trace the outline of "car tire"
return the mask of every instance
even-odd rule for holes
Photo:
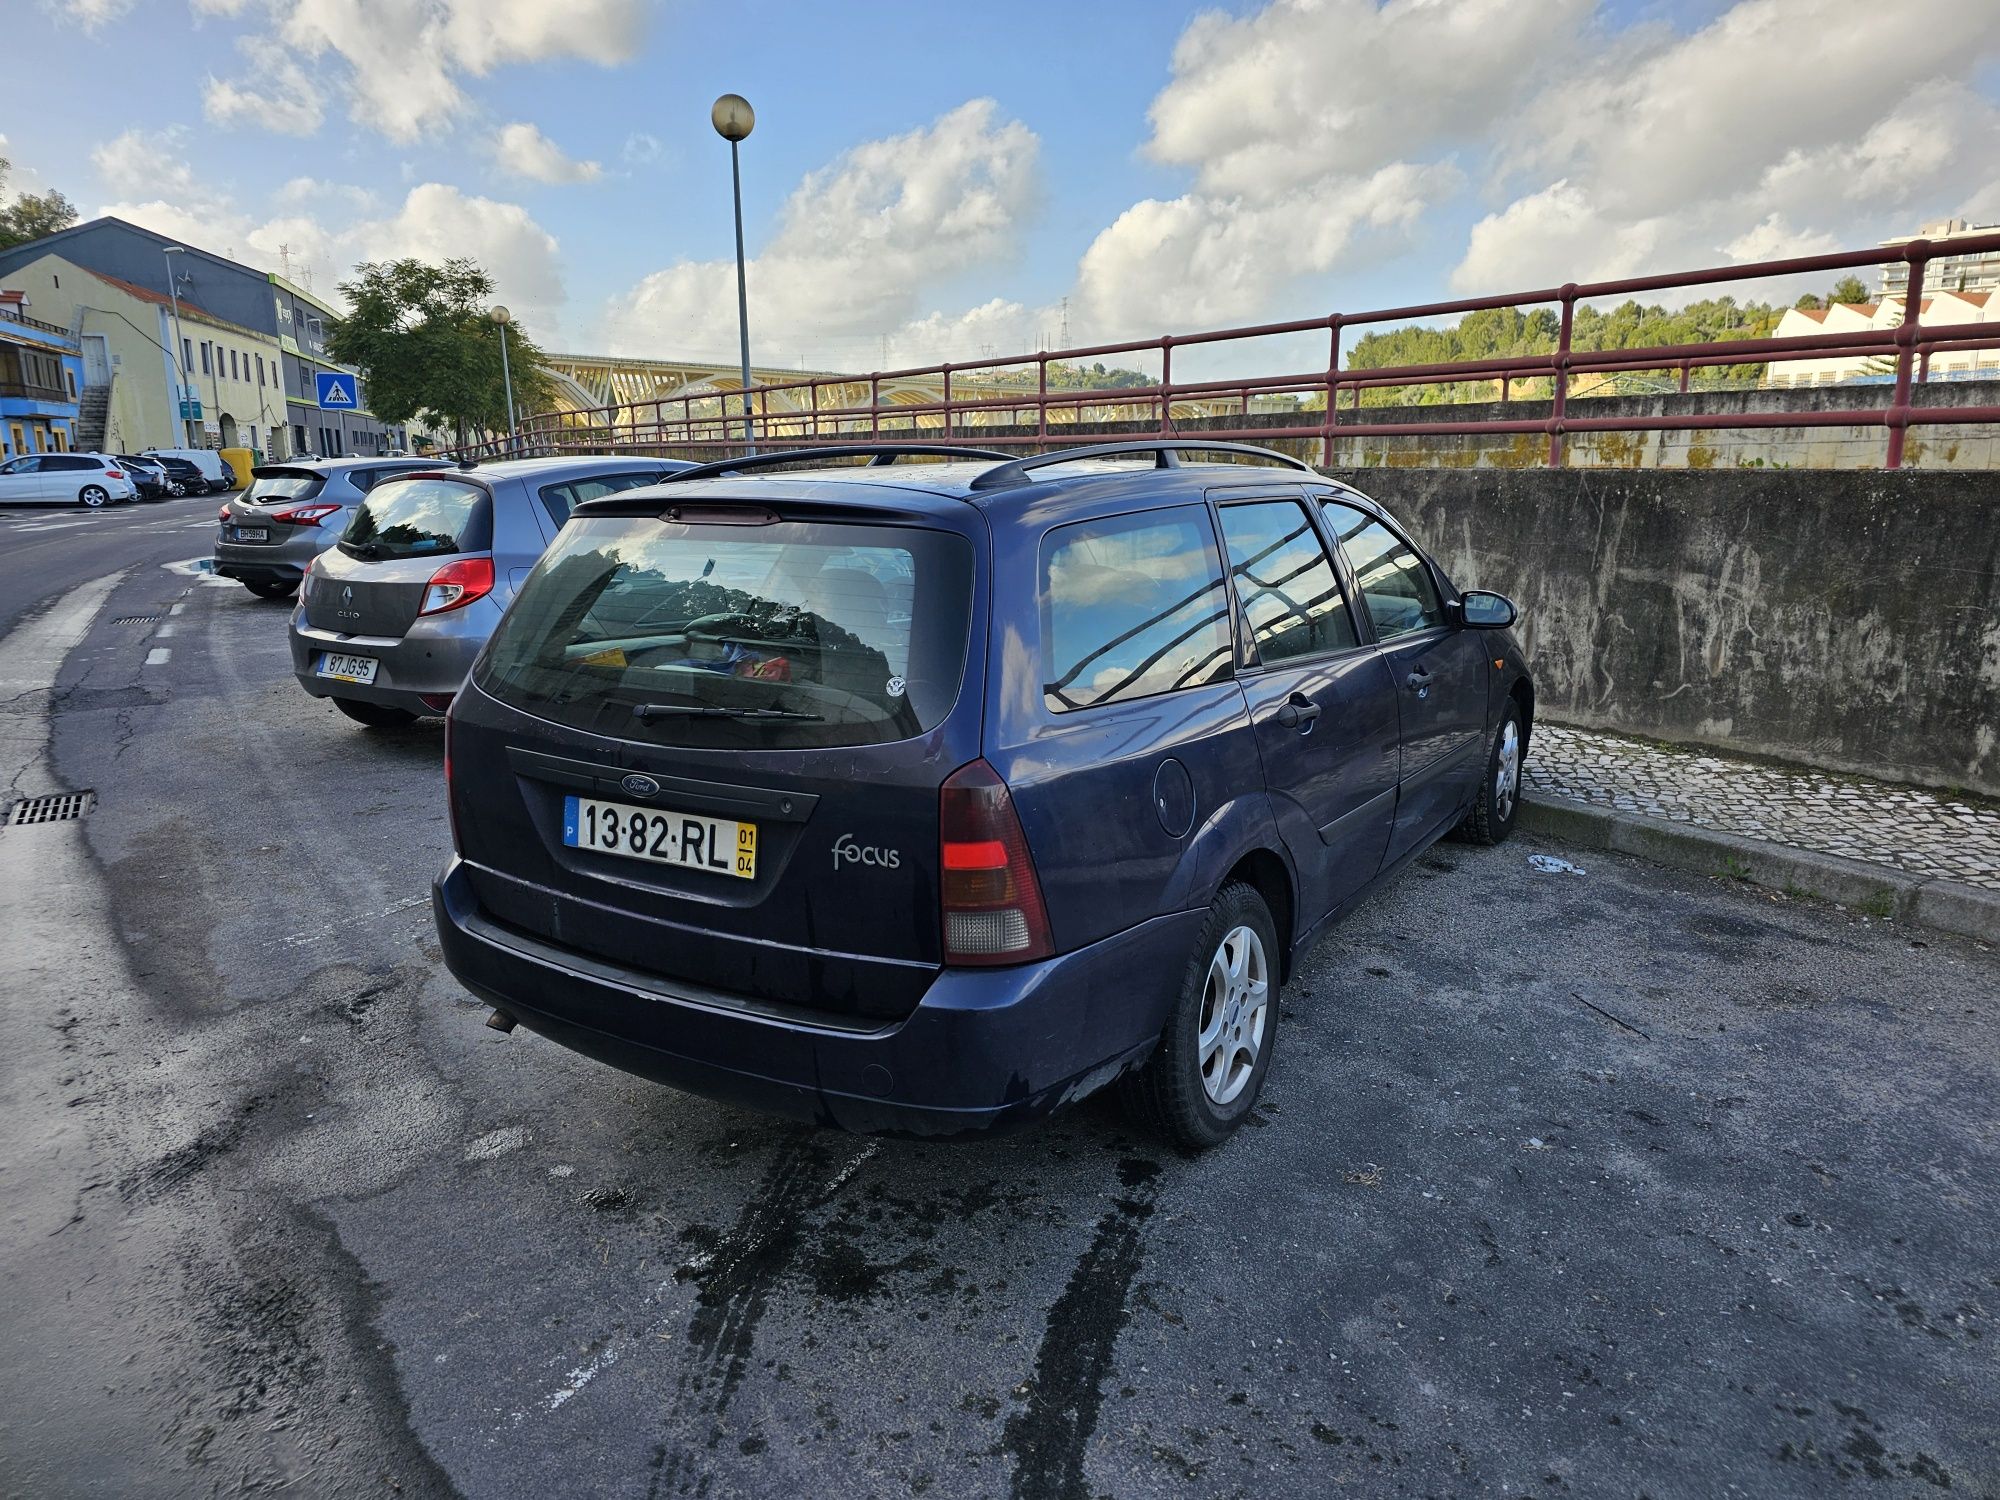
[[[1178,1147],[1199,1152],[1219,1144],[1236,1130],[1257,1103],[1273,1052],[1279,1015],[1280,950],[1274,921],[1262,896],[1249,884],[1232,882],[1217,895],[1194,943],[1155,1054],[1121,1084],[1127,1109]]]
[[[419,716],[411,711],[372,702],[335,697],[331,700],[336,708],[352,720],[369,728],[394,728],[405,727],[415,722]]]
[[[1513,830],[1519,812],[1521,767],[1525,742],[1518,705],[1509,698],[1489,751],[1488,762],[1475,805],[1456,831],[1468,842],[1493,846],[1505,840]]]
[[[299,586],[297,581],[276,580],[264,581],[252,581],[244,580],[244,587],[261,599],[276,600],[287,599],[296,594]]]
[[[108,489],[98,485],[85,485],[78,494],[78,502],[88,508],[99,509],[108,505],[111,499]]]

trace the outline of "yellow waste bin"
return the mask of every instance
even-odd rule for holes
[[[220,449],[220,457],[233,473],[232,489],[244,489],[251,483],[255,458],[251,449],[238,447]]]

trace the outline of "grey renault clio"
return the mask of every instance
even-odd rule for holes
[[[308,560],[289,631],[294,675],[309,694],[330,699],[343,714],[368,727],[396,727],[446,710],[518,587],[578,503],[662,480],[691,466],[684,461],[629,456],[526,459],[446,468],[431,465],[382,479],[362,498],[336,544]]]

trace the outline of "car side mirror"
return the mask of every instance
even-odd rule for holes
[[[1512,626],[1518,618],[1518,610],[1512,600],[1499,593],[1482,590],[1468,590],[1461,595],[1460,608],[1463,622],[1467,627],[1485,629],[1502,629]]]

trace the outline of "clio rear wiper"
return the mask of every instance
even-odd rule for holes
[[[640,704],[632,709],[633,716],[642,721],[652,718],[678,717],[802,721],[821,722],[825,716],[821,714],[776,708],[746,708],[704,705]]]

